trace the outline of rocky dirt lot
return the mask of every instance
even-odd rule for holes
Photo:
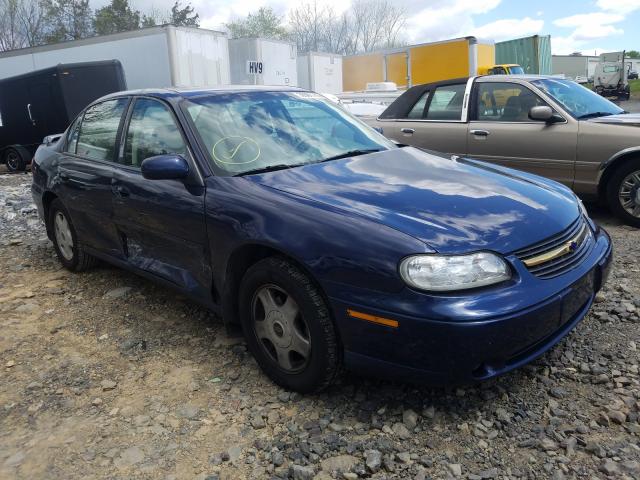
[[[593,213],[614,237],[616,252],[615,266],[608,285],[589,315],[568,338],[536,363],[493,382],[470,388],[434,389],[342,376],[338,385],[317,396],[299,396],[276,387],[262,375],[240,339],[227,337],[221,321],[173,292],[106,265],[83,274],[71,274],[60,267],[30,199],[30,175],[0,175],[0,479],[144,479],[381,478],[553,479],[640,478],[640,397],[638,345],[640,341],[640,231],[623,226],[600,210]]]

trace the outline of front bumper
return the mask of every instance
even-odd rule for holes
[[[388,301],[394,310],[379,308],[380,301],[355,304],[330,296],[345,349],[345,364],[347,368],[360,374],[436,384],[463,384],[492,378],[524,365],[548,351],[573,329],[587,314],[597,293],[606,281],[610,270],[613,252],[609,236],[601,229],[597,234],[595,247],[581,265],[571,272],[552,280],[528,279],[523,271],[519,284],[513,287],[510,295],[481,292],[469,295],[466,301],[458,296],[438,297],[433,310],[426,309],[430,318],[409,314],[405,310],[415,311],[405,301]],[[376,316],[393,319],[399,322],[398,328],[385,327],[351,317],[346,313],[347,309],[356,309]],[[443,318],[448,299],[450,319]],[[429,297],[425,294],[412,292],[412,296]],[[512,308],[523,305],[522,301],[530,303],[523,308]],[[537,282],[545,288],[534,288]],[[473,304],[474,309],[462,307]],[[405,312],[399,312],[404,304]]]

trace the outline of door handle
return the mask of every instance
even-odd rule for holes
[[[486,130],[470,130],[470,132],[469,133],[476,136],[480,136],[485,137],[489,136],[490,132]]]
[[[115,195],[119,197],[128,197],[130,193],[128,189],[126,187],[119,185],[114,185],[113,187],[112,185],[112,190]]]
[[[400,130],[402,134],[412,135],[415,131],[415,129],[411,128],[401,128]]]
[[[28,114],[30,120],[35,127],[36,123],[32,115],[31,108],[31,103],[27,104],[27,108]]]

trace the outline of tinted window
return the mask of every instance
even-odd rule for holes
[[[464,95],[466,84],[460,84],[458,85],[453,85],[438,87],[435,91],[428,107],[426,118],[433,120],[460,120],[461,118]]]
[[[127,103],[127,99],[117,99],[100,103],[93,106],[86,110],[79,131],[76,150],[78,154],[92,159],[112,161],[115,159],[116,144],[119,125],[122,115]]]
[[[430,92],[426,91],[420,98],[410,111],[407,116],[407,118],[412,119],[419,119],[423,118],[424,113],[424,109]]]
[[[144,159],[158,155],[174,153],[182,155],[186,155],[186,147],[181,134],[167,106],[158,101],[147,99],[138,99],[134,106],[126,138],[124,157],[125,165],[139,166]]]
[[[529,113],[531,107],[545,105],[547,104],[530,90],[523,86],[513,83],[480,83],[478,87],[477,108],[476,119],[482,121],[530,122]]]
[[[79,126],[82,119],[82,115],[79,115],[69,129],[65,151],[72,153],[76,153],[76,149],[78,140]]]

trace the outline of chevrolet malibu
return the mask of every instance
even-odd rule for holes
[[[175,288],[221,315],[227,325],[241,325],[250,350],[265,373],[279,385],[302,392],[316,391],[330,384],[342,367],[366,374],[443,384],[474,382],[493,377],[523,365],[550,349],[583,319],[606,278],[613,253],[607,233],[592,222],[577,197],[565,186],[537,176],[465,158],[444,156],[409,147],[399,147],[316,94],[294,88],[230,87],[217,90],[150,90],[119,93],[97,100],[80,114],[57,143],[39,148],[33,164],[33,196],[61,264],[73,271],[82,271],[103,260]]]

